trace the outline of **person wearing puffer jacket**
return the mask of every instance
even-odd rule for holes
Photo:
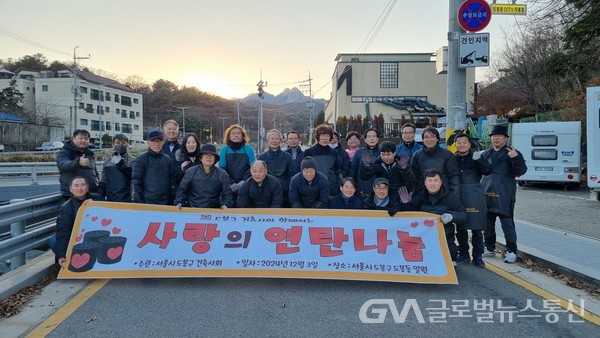
[[[174,157],[177,163],[178,167],[178,171],[176,184],[178,185],[183,177],[186,170],[194,166],[201,164],[199,153],[201,146],[199,139],[195,133],[188,133],[183,139],[182,144],[180,149],[176,150]]]

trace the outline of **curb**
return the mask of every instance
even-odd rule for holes
[[[55,263],[54,259],[54,255],[50,250],[45,253],[37,257],[20,267],[1,276],[0,277],[0,299],[6,299],[17,293],[24,288],[32,285],[40,281],[46,277]]]

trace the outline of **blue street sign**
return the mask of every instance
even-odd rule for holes
[[[460,26],[467,31],[472,32],[477,32],[483,30],[490,22],[492,15],[491,9],[488,3],[484,0],[466,0],[459,8],[457,15]]]

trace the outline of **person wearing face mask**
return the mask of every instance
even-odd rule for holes
[[[103,164],[103,168],[98,193],[100,199],[115,202],[132,202],[131,187],[132,170],[135,158],[127,152],[129,143],[128,137],[124,134],[118,133],[113,136],[112,144],[113,146],[113,155],[105,160]]]
[[[341,171],[342,177],[348,177],[350,174],[350,159],[348,154],[343,148],[339,142],[339,134],[335,131],[333,131],[333,136],[330,141],[329,146],[333,149],[337,151],[340,157],[341,162],[342,166],[341,167]]]
[[[201,146],[199,139],[195,133],[188,133],[183,139],[182,143],[182,147],[175,152],[175,159],[179,167],[176,184],[179,184],[185,173],[188,169],[194,166],[201,164],[199,153],[199,150]]]

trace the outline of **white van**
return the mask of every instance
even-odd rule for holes
[[[565,188],[570,184],[579,184],[581,172],[581,121],[574,122],[551,122],[517,123],[513,124],[511,141],[512,145],[523,154],[528,168],[527,173],[517,178],[518,184],[523,185],[529,182],[553,182],[565,184]]]
[[[587,90],[587,168],[587,183],[589,188],[596,193],[596,199],[600,201],[600,87],[589,87]]]

